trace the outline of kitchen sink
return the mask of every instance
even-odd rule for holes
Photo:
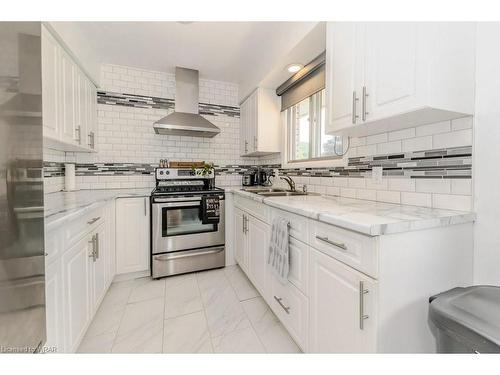
[[[297,191],[270,191],[268,192],[262,192],[256,193],[259,195],[268,197],[281,196],[301,196],[310,195],[310,193],[303,192]]]
[[[282,189],[274,188],[260,187],[256,187],[254,188],[246,188],[240,189],[243,191],[260,194],[261,193],[269,193],[282,192],[286,192],[286,190]]]

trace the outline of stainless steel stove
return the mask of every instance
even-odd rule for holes
[[[151,235],[152,277],[156,278],[208,269],[225,267],[225,219],[224,190],[214,187],[215,177],[213,172],[204,176],[201,169],[189,169],[157,168],[155,172],[156,178],[156,188],[152,191],[151,202],[151,210],[152,216]],[[213,216],[207,219],[207,209]]]

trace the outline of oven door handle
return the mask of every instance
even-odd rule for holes
[[[201,197],[184,197],[180,198],[154,198],[154,202],[157,203],[163,203],[181,201],[201,201]]]
[[[154,256],[154,259],[157,260],[163,261],[167,261],[184,258],[196,256],[213,254],[218,253],[224,250],[224,248],[218,248],[216,249],[208,250],[192,252],[186,254],[172,255],[164,255]]]

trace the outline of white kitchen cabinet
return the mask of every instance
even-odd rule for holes
[[[51,228],[46,234],[45,249],[47,254],[46,259],[46,303],[47,345],[56,347],[58,352],[75,352],[102,300],[111,282],[113,275],[110,271],[109,261],[114,257],[114,244],[108,240],[109,235],[115,232],[109,230],[108,221],[114,224],[113,218],[109,216],[109,211],[114,209],[114,202],[110,202],[103,208],[98,208],[57,228]]]
[[[473,114],[474,108],[474,46],[475,24],[469,23],[333,23],[327,25],[326,89],[327,95],[327,133],[361,136],[458,118]]]
[[[62,324],[63,320],[63,295],[62,264],[61,259],[57,259],[53,262],[45,266],[45,287],[46,309],[46,330],[47,334],[46,347],[56,347],[58,352],[62,351],[64,347],[64,324]]]
[[[281,128],[280,102],[278,97],[273,90],[261,88],[258,88],[240,104],[240,154],[243,156],[258,156],[281,152],[280,142]]]
[[[310,308],[309,341],[309,351],[316,353],[366,353],[375,352],[376,340],[377,308],[375,304],[377,291],[377,284],[371,279],[331,257],[312,249],[310,255],[310,289],[309,298]]]
[[[105,254],[109,251],[104,251],[107,243],[106,234],[106,223],[102,223],[92,234],[91,240],[94,252],[94,256],[90,259],[92,263],[91,292],[91,309],[93,313],[95,313],[103,298],[107,290],[107,278],[108,266],[107,262],[108,258]]]
[[[234,252],[235,260],[246,273],[248,269],[248,248],[246,238],[245,228],[246,224],[246,218],[244,212],[240,209],[234,206],[233,217],[234,243]]]
[[[248,250],[248,271],[250,278],[257,289],[264,296],[267,292],[267,284],[266,280],[267,276],[267,258],[270,235],[270,226],[267,224],[247,214],[247,234],[248,242],[247,246]]]
[[[150,226],[149,197],[134,197],[132,198],[120,198],[116,200],[116,273],[121,274],[135,272],[145,271],[149,270],[150,248],[150,235],[149,230]]]
[[[43,107],[43,133],[46,147],[62,151],[83,152],[90,152],[96,150],[95,141],[97,118],[97,94],[95,86],[71,56],[69,52],[59,44],[55,37],[42,25],[42,85]]]
[[[42,52],[42,82],[43,98],[42,102],[43,118],[43,133],[45,138],[59,139],[61,131],[60,126],[61,119],[59,113],[59,108],[60,104],[58,100],[60,96],[60,81],[59,66],[60,62],[59,55],[59,45],[52,35],[42,26],[41,40]]]
[[[63,269],[64,310],[66,326],[65,327],[65,351],[75,352],[80,342],[84,335],[90,321],[91,313],[91,264],[89,258],[91,254],[92,250],[89,237],[86,236],[80,240],[70,249],[65,252],[62,257]]]

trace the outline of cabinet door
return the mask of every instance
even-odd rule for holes
[[[106,259],[107,269],[106,275],[107,275],[106,285],[109,286],[112,282],[116,272],[116,251],[115,242],[116,228],[115,205],[115,201],[113,200],[108,203],[106,210],[106,219],[105,223],[106,227],[106,238],[105,238],[107,242],[105,255]]]
[[[332,258],[311,248],[310,288],[310,338],[309,343],[311,352],[340,353],[357,353],[376,352],[376,310],[377,286],[373,280]],[[363,282],[363,288],[367,293],[361,294],[360,287]],[[361,322],[361,315],[368,317]]]
[[[75,117],[76,137],[78,145],[85,147],[87,146],[87,116],[86,112],[87,104],[87,100],[85,86],[85,77],[81,70],[77,69],[75,73]]]
[[[76,111],[75,99],[77,92],[77,86],[75,72],[77,68],[75,64],[69,55],[61,49],[60,58],[61,86],[61,95],[59,100],[61,105],[61,116],[62,120],[61,129],[62,129],[61,136],[63,141],[70,144],[77,144],[76,125],[75,119]]]
[[[263,296],[268,294],[266,278],[267,260],[270,232],[270,226],[259,220],[251,216],[248,216],[248,263],[249,277],[258,290]]]
[[[247,239],[244,228],[246,224],[244,223],[245,217],[243,211],[238,208],[234,207],[233,219],[234,241],[234,249],[235,259],[242,269],[247,270],[248,257],[247,246]]]
[[[146,271],[149,269],[150,247],[149,236],[150,219],[149,208],[149,197],[142,198],[121,198],[116,201],[116,273],[120,274],[132,272]]]
[[[63,296],[62,269],[61,260],[57,259],[45,267],[45,276],[46,282],[45,287],[46,309],[47,340],[45,345],[48,347],[55,347],[58,353],[62,353],[65,351],[64,344],[64,324],[62,324],[63,320]]]
[[[257,130],[258,128],[258,100],[259,90],[257,90],[248,98],[249,104],[249,119],[247,128],[247,132],[248,148],[249,152],[258,152],[258,144],[257,146],[258,138]]]
[[[366,76],[365,83],[368,95],[365,99],[367,111],[366,120],[371,121],[409,111],[421,105],[418,90],[418,49],[418,23],[404,22],[406,23],[366,23]],[[422,76],[422,81],[426,80]]]
[[[94,241],[92,245],[95,250],[95,257],[91,258],[92,266],[92,312],[96,311],[99,305],[102,300],[107,289],[107,259],[106,255],[108,251],[107,246],[106,248],[107,241],[105,229],[105,223],[103,223],[94,231],[93,236]]]
[[[246,155],[249,151],[248,137],[249,117],[249,101],[248,99],[241,103],[240,110],[240,155]]]
[[[326,84],[327,118],[326,131],[331,134],[360,122],[361,100],[361,90],[364,79],[364,33],[365,29],[364,24],[348,22],[336,22],[327,24],[326,59]]]
[[[64,300],[65,322],[66,320],[65,335],[65,346],[67,351],[71,352],[75,352],[84,334],[90,319],[90,307],[91,263],[90,258],[92,251],[90,241],[90,237],[86,236],[70,249],[66,251],[62,258],[63,268]]]
[[[56,41],[46,29],[42,27],[41,41],[42,51],[42,91],[43,99],[42,103],[43,113],[43,136],[55,139],[60,139],[59,117],[58,112],[59,108],[58,104],[59,86],[59,47]]]

